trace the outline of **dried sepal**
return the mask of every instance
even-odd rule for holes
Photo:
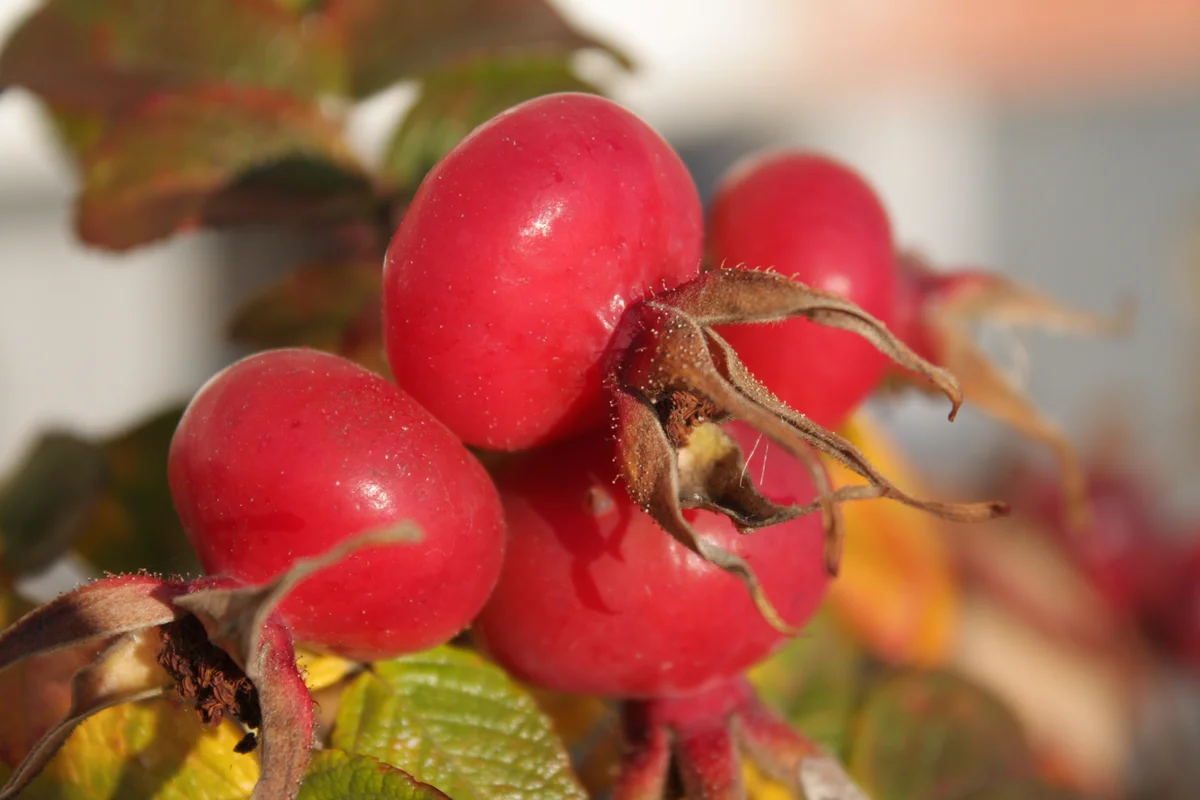
[[[1129,301],[1114,314],[1096,314],[1066,307],[1044,294],[1001,275],[978,270],[938,272],[916,253],[904,253],[898,258],[899,275],[918,311],[909,335],[914,345],[925,357],[956,374],[965,399],[980,410],[1031,439],[1050,447],[1062,474],[1065,508],[1074,527],[1087,527],[1090,515],[1083,464],[1064,432],[1043,415],[1009,376],[1005,374],[975,342],[973,327],[981,321],[1014,329],[1034,328],[1052,332],[1085,335],[1115,335],[1129,331],[1134,317],[1134,305]],[[923,377],[903,369],[898,375],[906,381],[929,387]]]
[[[0,790],[0,800],[8,800],[17,796],[51,760],[75,729],[90,716],[117,705],[149,699],[161,695],[167,688],[164,674],[154,668],[153,650],[158,642],[145,630],[122,635],[106,648],[93,663],[77,672],[72,681],[72,703],[67,715],[37,742]]]
[[[790,631],[763,593],[752,570],[740,558],[700,538],[682,516],[683,508],[701,508],[722,513],[744,531],[775,524],[820,509],[826,533],[826,566],[836,575],[844,536],[838,505],[846,501],[886,497],[953,521],[979,522],[1007,512],[1004,503],[945,503],[917,498],[893,484],[851,443],[786,406],[753,377],[730,346],[710,326],[738,322],[759,322],[799,316],[863,335],[904,368],[918,372],[947,395],[956,408],[960,398],[954,376],[927,363],[888,332],[881,323],[845,301],[773,273],[721,269],[710,272],[674,290],[666,291],[627,310],[614,339],[621,344],[607,366],[607,390],[613,407],[621,475],[632,498],[668,532],[699,555],[743,580],[764,617],[778,630]],[[744,457],[732,441],[715,432],[715,425],[734,419],[742,420],[772,439],[808,467],[819,493],[809,506],[779,506],[761,495],[744,477]],[[813,452],[824,453],[866,479],[868,484],[832,489]]]
[[[179,614],[172,604],[173,599],[188,590],[182,581],[168,581],[148,575],[129,575],[105,578],[83,586],[31,611],[0,633],[0,670],[27,658],[143,630],[170,622]]]
[[[260,638],[267,622],[285,597],[301,582],[315,573],[333,565],[363,549],[418,541],[422,534],[415,524],[403,524],[395,527],[365,532],[344,540],[320,555],[295,562],[289,570],[268,583],[255,586],[233,586],[223,582],[202,586],[175,600],[175,605],[194,614],[205,624],[211,639],[247,667],[260,649]]]
[[[617,429],[620,468],[625,484],[634,500],[671,536],[707,561],[737,577],[747,588],[758,610],[773,628],[790,635],[797,631],[783,619],[767,597],[753,570],[743,558],[699,535],[684,517],[680,496],[680,475],[675,452],[653,408],[630,392],[615,391],[613,400]]]
[[[421,534],[414,524],[360,534],[315,557],[297,562],[285,573],[269,583],[252,587],[213,586],[202,588],[176,600],[176,605],[195,615],[206,626],[211,640],[224,648],[243,665],[245,673],[257,691],[257,705],[261,716],[257,744],[260,751],[261,775],[251,800],[270,800],[295,797],[303,777],[314,738],[315,724],[312,699],[295,662],[294,644],[275,611],[291,590],[306,578],[364,548],[417,541]]]
[[[300,581],[363,548],[413,541],[421,535],[414,525],[403,525],[393,529],[368,532],[346,540],[322,556],[302,561],[278,578],[260,586],[238,586],[223,578],[169,581],[145,575],[108,577],[84,586],[34,610],[0,634],[0,669],[43,653],[99,641],[112,641],[95,662],[74,675],[72,709],[26,756],[0,794],[0,800],[14,797],[48,762],[78,724],[101,709],[161,694],[173,680],[190,684],[175,687],[181,696],[195,702],[203,721],[214,723],[227,714],[258,731],[239,742],[237,752],[247,752],[260,743],[262,770],[252,798],[256,800],[286,800],[297,796],[315,734],[313,702],[298,667],[291,635],[275,613],[280,602]]]
[[[813,288],[775,272],[723,268],[710,271],[675,289],[659,295],[653,302],[674,308],[688,317],[698,326],[708,329],[721,325],[780,321],[795,317],[804,318],[821,325],[851,332],[867,340],[900,368],[919,374],[952,402],[949,420],[953,421],[962,402],[962,394],[953,372],[930,363],[891,333],[883,323],[856,305],[834,294]]]

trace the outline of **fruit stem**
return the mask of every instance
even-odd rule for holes
[[[747,796],[742,769],[743,758],[748,758],[765,773],[791,788],[800,797],[820,797],[832,800],[867,800],[833,757],[806,736],[794,730],[762,702],[746,678],[738,677],[692,695],[627,701],[621,709],[627,746],[612,800],[662,800],[673,767],[688,800],[744,800]]]

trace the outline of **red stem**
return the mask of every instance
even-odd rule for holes
[[[612,792],[612,800],[660,800],[664,796],[670,763],[669,735],[666,727],[652,720],[652,714],[646,702],[629,702],[622,709],[626,747],[618,777]]]

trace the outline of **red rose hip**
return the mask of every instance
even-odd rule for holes
[[[556,690],[624,697],[664,697],[698,692],[738,675],[773,651],[787,637],[767,624],[741,582],[665,534],[614,479],[613,444],[597,432],[529,454],[497,477],[509,525],[510,544],[500,582],[473,629],[488,652],[521,679]],[[724,516],[706,511],[686,511],[697,533],[741,557],[754,569],[772,603],[787,622],[800,627],[817,609],[827,584],[823,555],[824,532],[819,517],[812,514],[742,536]],[[764,463],[754,459],[749,466],[766,495],[783,502],[809,503],[815,491],[806,468],[789,456],[774,449]],[[746,425],[732,424],[727,430],[748,451],[756,436]]]
[[[827,157],[803,151],[788,150],[754,155],[731,168],[718,187],[709,216],[708,254],[713,263],[727,267],[766,268],[851,301],[886,324],[891,320],[896,279],[892,237],[888,216],[874,189],[849,167]],[[718,329],[758,379],[791,407],[829,428],[840,424],[882,381],[890,360],[856,334],[824,327],[801,318],[774,325],[729,326]]]
[[[280,608],[298,640],[366,661],[423,649],[446,641],[465,627],[480,608],[497,580],[504,548],[504,526],[497,492],[482,466],[442,424],[400,389],[371,372],[337,356],[299,349],[270,351],[246,358],[215,376],[197,393],[179,424],[170,448],[169,477],[176,508],[206,571],[251,583],[263,582],[283,572],[298,559],[314,556],[356,533],[414,521],[424,534],[419,542],[366,549],[300,583]]]
[[[522,103],[486,122],[456,146],[425,178],[388,248],[384,276],[384,321],[387,358],[397,381],[468,444],[495,449],[523,449],[601,424],[604,418],[601,361],[625,306],[656,290],[681,283],[698,273],[702,246],[702,216],[697,191],[687,170],[669,144],[635,115],[605,98],[582,94],[555,94]]]

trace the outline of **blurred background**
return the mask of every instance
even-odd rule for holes
[[[1198,295],[1190,276],[1200,174],[1200,5],[1183,0],[1153,3],[1020,0],[981,9],[941,0],[819,2],[815,0],[746,0],[738,2],[556,0],[571,22],[623,46],[640,66],[632,75],[610,75],[613,94],[665,133],[687,158],[704,195],[729,162],[760,145],[800,145],[820,148],[852,162],[879,189],[892,215],[898,239],[946,265],[980,264],[1029,280],[1072,305],[1106,312],[1131,293],[1142,309],[1134,334],[1113,344],[1029,336],[1028,390],[1046,413],[1078,437],[1107,409],[1118,408],[1153,461],[1174,477],[1168,499],[1175,509],[1200,508],[1196,479],[1200,442],[1190,419],[1196,400],[1195,328],[1188,322]],[[56,421],[109,430],[174,397],[185,396],[227,356],[220,327],[236,300],[288,262],[266,237],[201,233],[119,258],[85,251],[67,235],[74,183],[31,96],[12,90],[0,105],[0,427],[0,466],[11,462],[39,426]],[[884,412],[914,458],[935,477],[969,484],[987,464],[975,447],[989,451],[1005,436],[999,427],[966,412],[955,426],[944,425],[943,408],[919,400],[888,405]],[[364,103],[351,120],[353,141],[367,154],[377,153],[398,110],[412,95],[400,88]],[[0,2],[0,40],[36,4],[31,0]]]
[[[967,4],[943,0],[554,0],[568,21],[625,49],[639,67],[628,75],[585,53],[580,68],[662,132],[682,152],[706,198],[723,171],[740,156],[767,145],[821,148],[855,165],[882,194],[901,245],[918,248],[944,267],[983,266],[1026,281],[1073,306],[1107,313],[1131,296],[1139,309],[1133,332],[1114,341],[1023,335],[1019,351],[1005,335],[983,339],[1020,371],[1032,400],[1078,442],[1117,441],[1123,458],[1144,466],[1164,530],[1195,530],[1200,514],[1200,35],[1200,4],[1190,0],[1065,0]],[[188,395],[237,353],[225,340],[226,320],[241,300],[295,264],[297,243],[285,236],[260,232],[199,232],[118,256],[86,250],[70,233],[75,180],[32,96],[15,89],[0,96],[0,475],[48,425],[106,435]],[[1200,740],[1200,716],[1193,679],[1168,667],[1145,702],[1132,703],[1130,667],[1112,653],[1022,631],[994,607],[963,602],[974,624],[960,638],[953,661],[1009,698],[1042,742],[1057,742],[1068,774],[1101,773],[1100,786],[1116,784],[1132,738],[1159,755],[1174,748],[1184,762]],[[954,425],[946,424],[944,403],[909,398],[873,401],[872,412],[923,479],[941,491],[980,492],[1015,458],[1041,459],[1041,451],[967,408]],[[402,86],[374,97],[351,112],[350,140],[368,160],[378,157],[400,109],[414,97]],[[1073,620],[1095,612],[1093,600],[1053,568],[1029,575],[1071,598],[1038,600]],[[36,1],[0,0],[0,42]],[[985,555],[1003,564],[1008,551]]]

